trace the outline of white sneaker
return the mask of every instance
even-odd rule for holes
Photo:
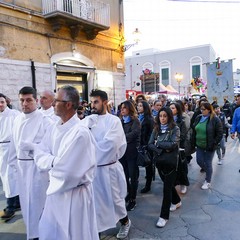
[[[187,186],[184,185],[180,185],[180,191],[182,194],[186,194],[187,190]]]
[[[117,235],[117,238],[120,239],[125,239],[128,235],[131,225],[131,220],[129,219],[127,224],[125,225],[121,225],[119,232]]]
[[[162,219],[164,218],[159,217],[158,222],[157,221],[156,226],[161,228],[165,226],[168,220],[166,219]]]
[[[218,165],[222,165],[222,160],[220,158],[218,161]]]
[[[180,200],[180,202],[176,204],[171,204],[170,209],[170,211],[174,211],[178,209],[177,208],[181,207],[182,204]]]
[[[209,183],[205,180],[205,181],[202,186],[201,189],[206,190],[210,188],[211,184]]]

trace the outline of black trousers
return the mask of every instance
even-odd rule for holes
[[[165,219],[169,219],[171,202],[172,204],[176,204],[180,202],[181,200],[175,188],[175,184],[177,176],[177,173],[176,168],[172,168],[162,167],[157,166],[158,171],[161,179],[162,179],[163,183],[163,197],[161,210],[160,217]]]

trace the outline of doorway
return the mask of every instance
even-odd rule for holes
[[[57,89],[63,86],[64,85],[71,85],[77,89],[79,93],[80,97],[80,102],[84,100],[88,101],[88,89],[87,74],[85,73],[80,73],[62,72],[57,72],[57,77],[56,75],[57,81]]]

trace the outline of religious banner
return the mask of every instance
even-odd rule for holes
[[[217,62],[211,63],[206,64],[207,68],[207,94],[209,102],[212,103],[213,101],[217,101],[217,102],[221,107],[224,103],[224,99],[228,99],[231,103],[233,101],[234,97],[234,88],[233,75],[232,64],[232,60],[225,61],[221,61],[221,63],[219,58],[216,58]]]

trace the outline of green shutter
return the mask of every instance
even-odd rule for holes
[[[192,67],[192,78],[199,77],[201,76],[200,71],[200,65],[195,65],[193,66]]]

